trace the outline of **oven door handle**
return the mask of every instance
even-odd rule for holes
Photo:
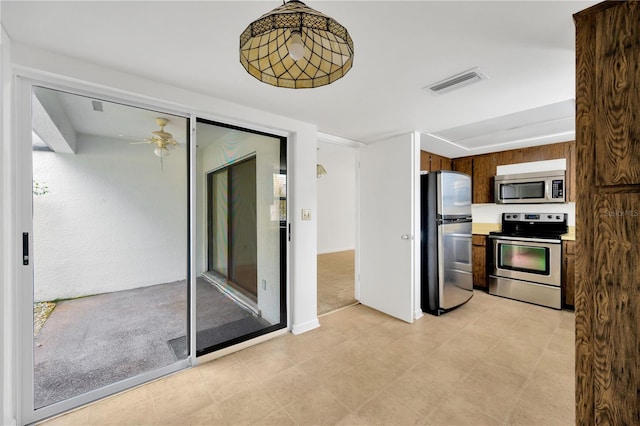
[[[501,236],[495,235],[489,235],[489,238],[498,240],[502,240],[526,242],[533,242],[549,244],[561,244],[561,239],[544,239],[540,238],[520,237]]]

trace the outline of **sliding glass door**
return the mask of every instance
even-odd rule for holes
[[[196,340],[197,355],[201,355],[286,326],[286,140],[281,137],[198,119],[196,130],[198,148],[197,159],[198,194],[205,194],[197,212],[198,257]]]
[[[209,258],[208,271],[221,277],[229,283],[235,290],[255,303],[257,302],[257,234],[256,211],[256,156],[227,165],[207,175],[208,210],[208,223],[213,225],[207,227],[207,235]]]
[[[189,297],[188,242],[189,169],[188,165],[189,119],[178,115],[24,83],[29,89],[31,120],[25,124],[22,150],[25,169],[24,183],[25,217],[22,264],[30,285],[24,287],[21,315],[25,327],[23,351],[23,393],[24,421],[29,422],[58,413],[188,366],[188,301]]]

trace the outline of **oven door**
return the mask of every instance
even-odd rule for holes
[[[522,238],[499,236],[490,236],[493,241],[492,275],[502,277],[556,286],[561,286],[561,240],[551,239]]]

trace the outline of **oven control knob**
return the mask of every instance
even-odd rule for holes
[[[546,216],[549,218],[547,219],[551,219],[554,217],[551,215]]]
[[[556,216],[556,219],[560,220],[561,218],[561,216]]]

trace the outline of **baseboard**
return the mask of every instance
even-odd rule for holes
[[[292,334],[297,335],[310,331],[316,328],[320,327],[320,325],[319,321],[316,317],[315,319],[301,324],[294,324],[292,327],[292,331],[291,329]]]

